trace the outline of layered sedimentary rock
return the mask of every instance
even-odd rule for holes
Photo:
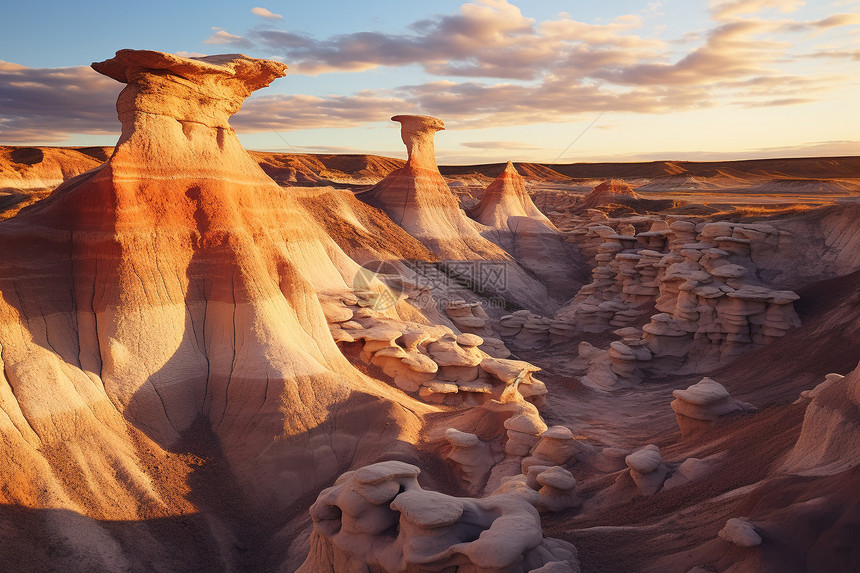
[[[512,572],[545,571],[556,565],[566,571],[579,571],[576,550],[568,543],[543,537],[537,511],[526,499],[515,493],[500,493],[479,499],[454,497],[421,488],[417,480],[420,468],[400,462],[391,461],[378,463],[342,475],[332,487],[323,491],[311,509],[314,524],[309,555],[298,571],[302,573],[364,571],[437,571],[453,569],[480,572]]]
[[[627,183],[621,180],[609,179],[599,184],[580,202],[576,204],[576,211],[583,211],[589,209],[595,209],[601,206],[612,204],[622,204],[631,200],[640,198]]]
[[[0,220],[10,217],[26,206],[44,198],[56,187],[68,179],[99,166],[109,155],[110,149],[98,147],[88,148],[68,148],[10,147],[0,146]]]
[[[674,399],[670,405],[675,413],[682,435],[685,435],[708,428],[720,417],[736,413],[753,410],[754,408],[748,404],[732,399],[725,387],[713,380],[707,377],[683,390],[673,390]]]
[[[371,190],[358,194],[361,199],[385,211],[392,220],[434,251],[451,260],[490,259],[506,259],[498,248],[481,237],[475,223],[468,219],[438,169],[435,158],[434,133],[445,128],[443,122],[437,118],[428,116],[396,115],[391,120],[401,123],[401,136],[409,155],[405,166],[392,172]]]
[[[184,58],[158,52],[125,50],[93,68],[127,85],[116,103],[123,135],[108,162],[64,183],[48,198],[0,225],[0,400],[6,421],[0,427],[8,454],[3,457],[2,474],[28,476],[2,494],[4,504],[57,508],[114,521],[168,515],[176,502],[156,483],[164,477],[141,459],[142,453],[176,448],[196,423],[213,437],[247,501],[264,513],[281,511],[302,494],[327,481],[356,455],[363,435],[377,447],[409,433],[411,415],[390,408],[390,387],[361,375],[344,358],[329,333],[317,293],[345,291],[357,267],[314,221],[293,195],[281,190],[243,149],[227,121],[250,93],[282,75],[285,65],[238,55]],[[102,533],[82,537],[83,553],[113,559],[114,551],[90,552],[86,544],[104,545]],[[332,423],[331,412],[348,404],[352,414]],[[94,571],[111,569],[97,559],[89,565]],[[425,406],[401,395],[415,411]],[[386,430],[389,416],[400,422]],[[66,468],[61,476],[50,467]]]
[[[541,408],[545,405],[547,392],[545,384],[532,375],[541,369],[526,362],[493,357],[482,349],[485,340],[471,333],[458,334],[448,327],[392,318],[364,302],[361,297],[352,294],[325,301],[326,315],[333,338],[342,346],[359,345],[359,357],[362,361],[380,367],[398,388],[411,393],[417,393],[420,399],[437,404],[478,406],[490,400],[500,400],[509,394],[515,394]]]
[[[445,261],[443,269],[452,279],[482,294],[514,301],[519,305],[541,311],[557,308],[560,302],[552,299],[543,284],[526,272],[508,252],[482,235],[483,227],[467,217],[439,171],[435,158],[434,143],[434,132],[444,129],[443,121],[429,116],[397,115],[391,119],[401,123],[401,138],[406,145],[409,156],[405,166],[392,172],[371,189],[357,194],[360,199],[383,210],[394,221]]]
[[[573,245],[564,242],[559,232],[549,220],[535,205],[526,189],[524,178],[518,173],[512,162],[508,162],[505,168],[484,191],[478,204],[470,212],[470,216],[487,228],[482,231],[482,235],[500,246],[516,259],[518,263],[539,278],[547,288],[550,295],[561,303],[572,297],[583,282],[587,272],[584,258]]]
[[[483,225],[499,229],[508,228],[513,217],[525,217],[541,222],[549,228],[554,230],[554,226],[549,220],[534,204],[525,187],[525,182],[510,160],[502,172],[484,191],[479,203],[470,213],[472,217]]]
[[[774,228],[765,224],[701,223],[679,220],[669,223],[654,217],[638,217],[626,220],[610,220],[584,225],[574,236],[583,246],[583,252],[594,253],[596,265],[592,272],[593,281],[581,288],[573,300],[557,312],[553,321],[554,335],[563,338],[570,329],[588,332],[601,332],[614,328],[642,328],[641,341],[661,364],[685,365],[693,371],[727,361],[752,348],[770,343],[800,324],[792,304],[798,297],[794,292],[770,289],[759,278],[751,252],[777,248],[782,235]]]
[[[449,427],[445,432],[445,437],[451,447],[446,458],[455,468],[459,478],[473,491],[480,492],[484,485],[492,467],[498,460],[487,443],[481,441],[476,435],[460,431]]]

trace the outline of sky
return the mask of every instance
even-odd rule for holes
[[[191,57],[236,52],[286,63],[287,75],[250,97],[231,123],[248,149],[307,153],[367,153],[406,157],[392,114],[419,113],[441,117],[447,129],[436,134],[437,158],[444,165],[514,160],[565,163],[586,161],[711,160],[860,154],[860,0],[679,0],[631,1],[494,0],[414,2],[394,1],[200,0],[132,2],[127,0],[33,0],[6,4],[0,24],[0,145],[113,145],[120,131],[114,104],[122,85],[91,70],[89,63],[107,59],[121,48],[150,49]]]

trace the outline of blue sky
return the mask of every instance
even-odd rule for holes
[[[860,154],[860,113],[860,2],[849,0],[805,2],[799,0],[627,1],[497,0],[410,2],[382,0],[362,2],[235,1],[231,2],[84,2],[39,1],[6,5],[0,33],[0,91],[0,144],[88,145],[114,143],[119,125],[111,105],[121,86],[99,76],[85,66],[123,48],[151,49],[190,55],[241,52],[254,57],[280,59],[290,67],[289,74],[253,96],[232,122],[247,148],[285,151],[375,153],[404,156],[396,128],[387,118],[397,113],[428,113],[442,118],[449,128],[436,136],[440,163],[465,163],[511,159],[560,162],[653,159],[717,159],[779,156]]]

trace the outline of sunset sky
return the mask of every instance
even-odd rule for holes
[[[0,29],[0,145],[113,145],[120,129],[113,104],[122,85],[91,70],[88,63],[109,58],[120,48],[150,49],[188,55],[242,52],[250,56],[281,60],[289,66],[288,75],[251,97],[232,122],[246,148],[317,153],[371,153],[405,157],[392,114],[423,113],[441,117],[448,127],[436,137],[439,163],[475,163],[510,159],[549,162],[669,159],[718,159],[860,154],[860,0],[702,0],[624,1],[499,0],[412,2],[387,0],[347,1],[151,1],[146,3],[58,0],[6,3]]]

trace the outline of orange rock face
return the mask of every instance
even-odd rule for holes
[[[385,410],[385,402],[360,399],[392,391],[355,371],[333,342],[316,294],[344,292],[357,267],[295,198],[277,186],[242,148],[227,120],[249,94],[284,74],[284,64],[234,55],[190,59],[157,52],[122,50],[112,59],[92,65],[97,70],[127,84],[116,103],[123,135],[108,162],[63,184],[48,198],[0,226],[0,405],[4,412],[0,430],[11,453],[2,463],[4,475],[17,475],[26,467],[24,483],[1,494],[5,503],[62,507],[114,519],[133,518],[144,499],[159,500],[157,480],[144,471],[128,435],[140,429],[161,448],[174,448],[198,419],[211,429],[250,502],[265,500],[273,511],[328,480],[355,452],[361,435],[402,432],[411,422],[385,430],[387,415],[360,415],[365,409]],[[66,483],[49,470],[49,462],[91,477]],[[353,415],[334,432],[329,417],[334,408],[348,404]],[[325,435],[320,449],[314,447],[313,435]],[[77,505],[74,499],[88,499],[88,506]]]
[[[438,169],[435,158],[434,143],[434,133],[445,128],[441,120],[428,116],[396,115],[391,120],[401,122],[401,136],[409,154],[406,166],[392,172],[372,189],[359,195],[361,199],[385,211],[390,218],[436,253],[453,260],[467,260],[476,258],[495,259],[506,259],[506,255],[497,247],[480,236],[477,226],[465,215]]]
[[[585,198],[581,204],[577,205],[577,210],[592,209],[601,205],[622,202],[640,198],[626,182],[619,180],[610,179],[596,186]]]
[[[525,188],[525,182],[510,160],[504,170],[486,189],[482,195],[481,200],[472,213],[473,218],[487,226],[504,229],[508,229],[508,220],[512,217],[530,217],[543,223],[551,229],[555,228],[546,216],[538,210]]]
[[[518,304],[546,312],[556,307],[557,303],[551,299],[545,286],[526,272],[502,247],[482,235],[487,229],[468,217],[439,171],[435,158],[433,141],[435,132],[445,128],[437,117],[400,115],[391,118],[401,123],[401,136],[407,147],[409,157],[405,166],[392,172],[374,187],[357,195],[363,201],[384,211],[390,218],[442,259],[450,261],[497,261],[504,273],[504,286],[499,289],[494,285],[478,284],[484,291],[514,301]]]

